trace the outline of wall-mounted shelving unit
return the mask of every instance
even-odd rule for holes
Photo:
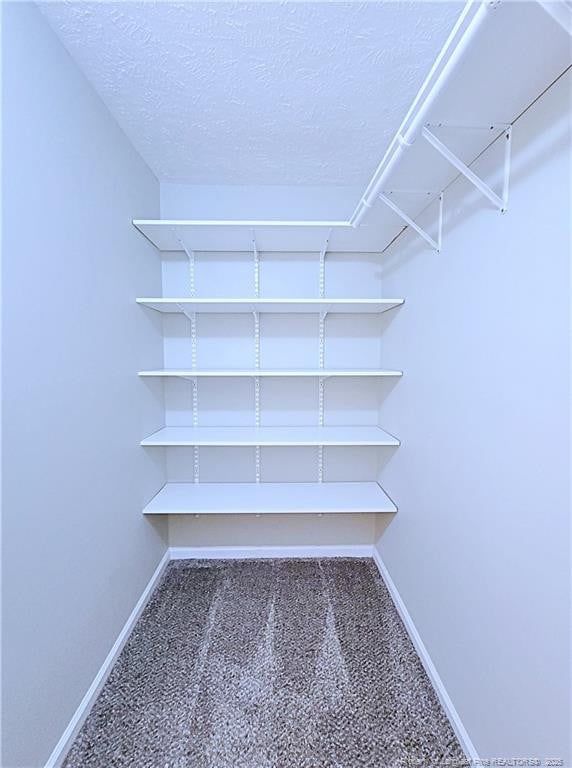
[[[364,193],[347,221],[134,220],[135,227],[165,256],[163,263],[164,292],[172,296],[137,299],[140,306],[162,313],[164,326],[173,335],[165,349],[164,367],[139,371],[141,379],[162,379],[164,390],[179,400],[166,410],[167,426],[142,441],[143,447],[169,449],[194,448],[193,483],[168,483],[145,509],[147,514],[261,512],[394,511],[377,482],[341,482],[339,477],[324,478],[324,451],[330,448],[395,448],[397,441],[373,423],[372,410],[358,413],[365,426],[338,422],[355,417],[366,382],[397,381],[402,371],[371,364],[363,350],[371,348],[371,325],[364,343],[352,318],[364,323],[403,303],[402,299],[359,296],[352,273],[326,294],[326,255],[335,254],[338,258],[381,253],[406,225],[416,231],[429,247],[440,251],[444,190],[460,172],[498,209],[505,211],[508,203],[511,124],[540,92],[568,66],[569,49],[562,45],[551,58],[539,47],[529,48],[528,28],[552,29],[555,22],[538,4],[520,5],[517,15],[511,3],[468,3]],[[255,449],[255,483],[201,483],[200,448],[211,449]],[[262,483],[261,451],[295,448],[305,451],[317,448],[317,482]],[[315,282],[302,296],[297,296],[308,269],[298,283],[278,280],[275,265],[270,268],[271,295],[261,295],[261,266],[264,254],[283,257],[317,254]],[[493,142],[500,146],[498,179],[482,179],[469,166]],[[245,263],[250,262],[252,295],[236,286],[237,266],[228,254],[243,254]],[[336,392],[334,423],[329,424],[326,408],[326,380],[329,388],[354,387],[354,402]],[[205,270],[212,288],[197,297],[196,262],[205,258],[214,262]],[[296,392],[301,399],[288,424],[278,422],[282,407]],[[326,353],[326,316],[338,335],[334,357]],[[240,315],[253,314],[252,346],[241,343],[245,327]],[[431,204],[436,212],[432,231],[415,221]],[[174,276],[172,253],[183,252],[189,263]],[[224,325],[217,315],[226,320],[230,349],[222,349],[217,337]],[[339,315],[355,325],[341,341]],[[486,87],[499,78],[510,73],[510,88]],[[308,397],[315,398],[315,423],[308,426]],[[484,59],[470,41],[476,36],[489,55]],[[312,358],[308,338],[317,330],[317,352]],[[516,48],[528,51],[515,68],[512,56]],[[228,278],[229,291],[220,291],[219,276]],[[269,352],[269,344],[280,345],[285,354]],[[221,404],[221,391],[227,393],[228,409]],[[300,387],[315,387],[302,397]],[[280,327],[273,315],[283,315]],[[318,315],[318,323],[303,318]],[[182,337],[190,337],[187,351]],[[244,412],[249,397],[250,416]]]
[[[395,450],[400,441],[377,425],[377,414],[359,414],[359,423],[340,423],[362,407],[359,381],[398,380],[403,371],[372,364],[361,348],[373,349],[376,317],[403,304],[404,299],[375,296],[326,296],[326,255],[336,253],[346,260],[352,277],[358,256],[366,253],[373,279],[379,280],[379,270],[371,271],[371,253],[376,251],[375,233],[366,227],[358,232],[344,222],[266,222],[134,221],[134,225],[165,255],[163,269],[177,268],[164,283],[175,296],[138,298],[139,306],[160,313],[173,338],[165,337],[165,367],[138,371],[141,379],[160,379],[166,387],[178,386],[176,404],[166,408],[166,425],[140,442],[146,449],[192,450],[192,476],[183,483],[176,472],[143,510],[145,514],[173,515],[331,513],[393,513],[397,509],[376,478],[348,480],[335,470],[325,479],[325,450]],[[287,275],[290,259],[301,253],[304,259],[316,257],[313,281],[304,296],[262,296],[264,254],[277,254]],[[316,451],[315,481],[264,482],[261,449]],[[244,481],[201,482],[201,450],[242,449],[252,452],[254,482],[247,476]],[[200,261],[214,274],[216,286],[227,277],[224,262],[230,254],[241,258],[252,287],[252,296],[197,296],[197,266]],[[276,365],[276,354],[270,365],[263,365],[262,340],[266,352],[303,323],[306,330],[304,354],[313,364]],[[340,316],[334,327],[350,323],[351,333],[337,352],[336,363],[328,366],[326,318]],[[326,380],[344,381],[353,395],[345,395],[330,425],[326,408]],[[229,333],[224,354],[228,357],[238,345],[246,365],[224,365],[213,349],[219,350],[221,327]],[[281,416],[302,385],[306,394],[292,416]],[[304,344],[292,338],[285,353],[291,360]],[[266,423],[264,388],[272,382],[274,388],[269,396],[270,423]],[[267,317],[271,334],[267,339],[261,331],[260,315]],[[241,345],[236,339],[238,325],[252,336]],[[202,340],[196,315],[203,316],[208,339]],[[313,398],[314,424],[308,424],[308,398]],[[337,276],[336,294],[343,292],[348,281]],[[213,406],[208,399],[212,389],[223,399]],[[308,473],[308,456],[299,462],[300,474]],[[250,313],[254,319],[241,327],[238,318]],[[357,326],[370,323],[364,341]],[[224,475],[228,457],[220,462],[217,469]],[[189,365],[171,365],[174,358],[188,361]],[[281,290],[288,291],[288,279],[278,282]],[[282,316],[279,329],[269,315]],[[228,293],[235,287],[231,279],[227,279]],[[299,292],[301,283],[296,279],[291,285]],[[182,254],[187,266],[179,267]],[[317,341],[313,353],[307,350]]]

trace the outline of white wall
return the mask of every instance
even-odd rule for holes
[[[570,280],[570,76],[562,78],[514,126],[510,211],[500,216],[462,179],[446,192],[447,217],[442,254],[429,251],[415,236],[402,237],[384,257],[384,292],[406,296],[406,304],[384,335],[383,364],[403,366],[405,377],[381,406],[382,425],[402,439],[402,445],[385,472],[385,486],[400,510],[379,543],[380,552],[480,756],[568,758],[570,718],[569,697],[569,442]],[[486,177],[499,159],[501,147],[493,147],[475,167]]]
[[[222,219],[335,220],[348,220],[363,190],[361,187],[345,186],[330,187],[308,186],[249,186],[193,185],[163,182],[161,186],[161,217],[168,219],[201,219],[218,218]]]
[[[374,538],[377,514],[338,514],[317,516],[312,514],[274,515],[263,516],[249,515],[207,515],[196,518],[192,516],[172,516],[169,525],[169,536],[171,547],[242,547],[247,548],[255,546],[282,547],[371,546]],[[384,525],[391,515],[384,515]]]
[[[165,532],[140,514],[142,505],[164,480],[160,457],[147,454],[137,445],[141,437],[162,425],[162,395],[138,381],[137,369],[161,363],[160,328],[134,304],[135,295],[160,292],[160,266],[156,253],[130,225],[131,217],[156,217],[159,213],[159,186],[32,3],[4,3],[3,10],[3,149],[4,157],[3,222],[4,483],[3,598],[3,766],[43,766],[94,677],[165,550]]]

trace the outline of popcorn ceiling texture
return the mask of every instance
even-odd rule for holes
[[[67,758],[64,768],[380,768],[457,768],[468,765],[372,560],[174,561],[135,628]]]
[[[365,2],[331,3],[269,2],[199,2],[40,2],[41,10],[159,180],[206,184],[270,184],[365,185],[403,118],[463,6],[456,2]]]

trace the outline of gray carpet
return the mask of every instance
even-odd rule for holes
[[[321,560],[173,561],[134,630],[65,762],[65,768],[344,768],[431,768],[467,765],[465,759],[372,560],[327,559]]]

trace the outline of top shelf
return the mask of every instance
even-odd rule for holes
[[[217,252],[253,252],[255,245],[258,252],[318,252],[327,247],[327,252],[352,252],[357,253],[380,252],[385,244],[376,229],[366,225],[355,228],[346,221],[247,221],[183,220],[133,220],[134,226],[160,251],[180,251]]]

